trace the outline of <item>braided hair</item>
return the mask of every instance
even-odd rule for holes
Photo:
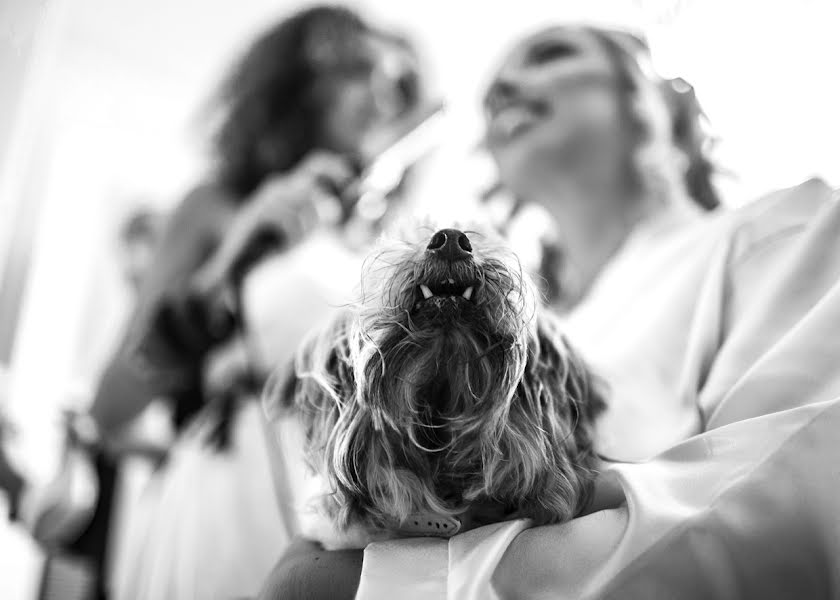
[[[650,65],[650,48],[642,38],[628,32],[589,27],[589,31],[605,49],[618,75],[621,108],[637,135],[636,169],[632,170],[638,185],[675,187],[680,186],[698,206],[709,212],[720,205],[720,199],[712,181],[716,168],[709,155],[712,139],[708,131],[706,116],[692,87],[682,78],[666,80],[655,73]],[[664,106],[666,118],[657,120],[651,105],[655,102]],[[670,148],[651,148],[663,139],[670,144]],[[651,130],[657,127],[665,128],[657,135]],[[674,189],[666,189],[663,193],[672,193]]]

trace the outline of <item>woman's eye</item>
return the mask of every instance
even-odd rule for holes
[[[576,49],[572,46],[566,43],[560,42],[548,42],[534,47],[528,52],[527,63],[534,65],[538,65],[557,60],[567,58],[576,54]]]
[[[408,72],[400,76],[396,82],[396,88],[405,109],[411,107],[418,103],[420,94],[419,89],[419,79],[416,73],[412,72]]]

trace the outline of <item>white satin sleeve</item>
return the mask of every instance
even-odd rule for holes
[[[505,550],[512,540],[530,525],[530,520],[522,519],[480,527],[447,540],[436,538],[423,538],[378,542],[367,545],[361,582],[356,598],[371,599],[392,599],[398,591],[401,600],[426,600],[430,598],[445,598],[449,600],[459,600],[465,598],[481,598],[487,600],[495,600],[499,598],[490,584],[491,578]]]
[[[840,449],[837,440],[840,423],[840,205],[822,186],[809,182],[755,208],[742,227],[735,228],[721,260],[711,260],[703,280],[708,296],[692,304],[691,320],[682,326],[687,338],[675,355],[678,389],[693,389],[691,409],[701,430],[636,464],[615,464],[604,470],[597,483],[602,510],[560,525],[527,529],[509,541],[502,530],[490,533],[474,556],[453,561],[450,548],[436,544],[421,557],[395,542],[389,548],[391,583],[413,582],[400,568],[422,571],[421,561],[446,562],[446,586],[425,597],[450,599],[454,581],[471,579],[471,588],[461,598],[512,598],[688,598],[829,598],[840,589],[840,519],[838,515]],[[379,555],[371,551],[366,557],[359,599],[370,599],[365,574],[381,572],[371,561]],[[650,339],[681,332],[652,329]],[[637,421],[636,436],[656,425]],[[651,395],[649,402],[669,402],[668,395]],[[667,312],[669,306],[655,303],[649,310]],[[648,301],[657,302],[654,289]]]

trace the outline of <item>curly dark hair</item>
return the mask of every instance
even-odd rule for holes
[[[316,83],[332,68],[338,67],[357,56],[354,47],[371,29],[357,14],[343,7],[318,6],[297,13],[269,29],[256,40],[233,67],[221,85],[216,101],[222,109],[223,119],[213,139],[220,183],[240,198],[247,197],[270,173],[287,171],[319,143],[324,101],[314,90]]]

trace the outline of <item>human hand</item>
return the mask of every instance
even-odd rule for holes
[[[203,383],[204,389],[208,396],[213,397],[223,395],[241,380],[251,377],[253,366],[244,340],[239,336],[235,336],[225,343],[211,350],[205,360],[205,366],[203,370]]]
[[[338,223],[343,213],[341,196],[354,180],[356,172],[348,161],[336,154],[323,151],[315,151],[302,160],[300,164],[290,172],[268,178],[256,191],[248,202],[237,214],[226,232],[218,249],[207,263],[196,274],[193,287],[199,295],[217,295],[222,290],[238,283],[248,270],[269,251],[295,245],[320,226]]]
[[[295,244],[318,226],[336,224],[342,216],[342,196],[358,174],[356,170],[347,159],[331,152],[318,150],[309,154],[290,172],[270,177],[256,191],[249,202],[244,220],[252,223],[259,229],[268,227],[282,233],[288,245]]]

